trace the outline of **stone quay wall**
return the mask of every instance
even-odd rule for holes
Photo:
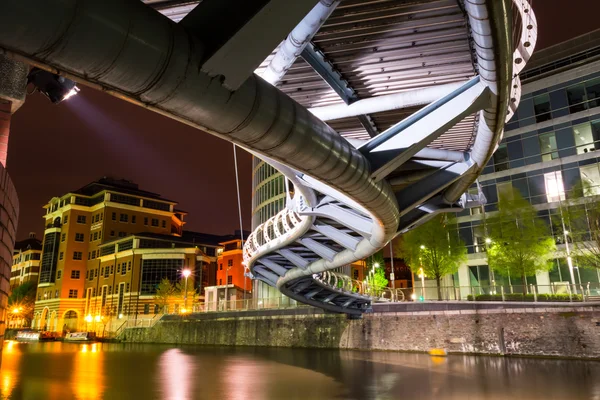
[[[213,345],[230,346],[260,346],[426,352],[436,349],[441,349],[449,354],[467,354],[523,356],[562,357],[586,359],[600,359],[600,304],[574,305],[531,305],[513,308],[506,307],[458,309],[376,312],[364,315],[363,319],[351,320],[342,315],[325,313],[319,310],[310,309],[273,313],[239,313],[197,314],[184,317],[178,316],[166,316],[150,328],[131,328],[124,331],[119,338],[126,342]]]

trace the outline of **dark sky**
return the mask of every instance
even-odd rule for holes
[[[21,209],[18,238],[23,238],[31,231],[36,231],[41,238],[43,232],[42,207],[49,199],[80,187],[89,182],[106,175],[129,179],[139,184],[140,188],[158,193],[165,197],[180,202],[179,207],[189,212],[187,229],[216,234],[230,233],[239,228],[232,145],[210,135],[159,115],[83,86],[79,95],[57,106],[53,105],[39,94],[29,96],[26,103],[13,117],[8,160],[8,170],[18,190]],[[569,39],[600,27],[600,2],[593,0],[533,0],[533,6],[539,22],[539,36],[538,49]],[[251,157],[242,150],[238,150],[244,229],[250,229],[251,195]]]

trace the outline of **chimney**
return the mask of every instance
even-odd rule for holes
[[[35,239],[36,237],[36,233],[34,232],[30,232],[29,234],[29,238],[31,239]]]

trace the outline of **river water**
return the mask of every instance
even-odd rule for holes
[[[436,357],[421,354],[301,349],[260,348],[174,347],[154,345],[108,344],[24,343],[9,341],[4,344],[0,374],[0,399],[82,399],[174,399],[233,399],[265,400],[278,399],[513,399],[600,399],[600,362],[460,356]]]

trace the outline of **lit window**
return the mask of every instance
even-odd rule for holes
[[[563,181],[561,171],[557,171],[544,174],[545,188],[548,202],[553,202],[561,200],[565,200],[565,195]]]
[[[581,178],[583,185],[583,194],[586,196],[591,196],[600,194],[600,174],[598,168],[598,164],[591,165],[585,166],[580,167]]]

